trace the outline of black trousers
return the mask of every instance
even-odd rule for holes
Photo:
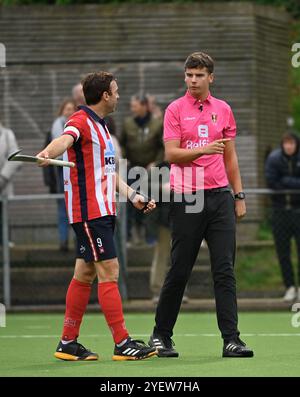
[[[186,213],[186,202],[174,202],[174,197],[171,203],[170,218],[172,237],[171,260],[171,267],[167,275],[161,291],[160,297],[156,312],[154,332],[170,338],[173,334],[173,330],[179,312],[184,291],[200,248],[203,238],[205,238],[209,248],[216,304],[217,320],[223,339],[230,340],[240,334],[237,328],[238,319],[237,312],[236,285],[234,271],[235,249],[236,245],[235,232],[236,227],[235,222],[234,199],[230,191],[216,192],[204,192],[204,207],[202,211],[197,213]]]
[[[291,241],[294,236],[295,238],[298,256],[298,278],[300,275],[300,210],[292,209],[286,209],[274,208],[272,215],[272,229],[278,258],[284,283],[286,288],[296,285],[295,280],[291,257]]]

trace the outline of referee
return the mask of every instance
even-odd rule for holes
[[[185,63],[185,81],[188,89],[184,96],[172,102],[166,110],[164,122],[164,140],[167,160],[171,163],[170,182],[172,193],[170,215],[172,236],[171,267],[164,282],[156,311],[155,326],[149,342],[150,346],[157,347],[159,357],[179,357],[171,339],[185,289],[200,248],[202,240],[205,239],[209,248],[215,295],[218,325],[224,342],[223,349],[223,357],[252,357],[253,353],[239,337],[236,292],[236,283],[234,273],[235,248],[236,244],[236,219],[240,219],[246,214],[245,197],[243,191],[235,146],[236,126],[232,110],[227,103],[212,96],[209,91],[209,87],[213,80],[214,61],[208,54],[197,52],[188,56]],[[191,199],[202,198],[202,209],[191,211]],[[233,195],[229,183],[234,191]]]

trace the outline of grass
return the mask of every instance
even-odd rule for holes
[[[256,248],[251,254],[246,250],[240,249],[237,256],[237,262],[235,271],[237,280],[238,291],[259,291],[276,290],[280,291],[284,289],[281,275],[280,268],[274,247],[270,247],[266,247]]]
[[[275,376],[300,376],[298,348],[300,334],[298,328],[293,328],[291,324],[292,313],[240,313],[240,329],[245,340],[255,351],[255,357],[251,359],[221,359],[221,352],[222,345],[214,313],[204,313],[194,314],[182,313],[179,317],[175,330],[176,347],[180,353],[180,359],[163,359],[155,357],[147,360],[134,362],[115,362],[111,360],[113,345],[112,340],[103,318],[100,314],[86,315],[82,328],[80,341],[100,354],[101,359],[97,362],[67,362],[56,360],[53,356],[60,335],[63,316],[53,314],[20,314],[8,315],[6,328],[0,328],[0,376],[45,377],[87,377],[91,376],[104,377],[163,376],[161,377],[182,376],[210,377],[219,376],[252,376],[256,377]],[[134,335],[147,341],[149,333],[152,329],[154,314],[127,314],[126,320],[129,330],[133,330]]]

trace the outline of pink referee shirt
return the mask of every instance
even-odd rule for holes
[[[236,123],[230,106],[225,102],[213,97],[210,93],[204,103],[196,99],[187,91],[185,95],[172,102],[168,107],[165,113],[164,122],[164,141],[175,140],[180,140],[180,148],[189,149],[205,146],[218,139],[225,138],[229,138],[234,139],[236,135]],[[171,164],[170,181],[171,189],[178,193],[195,191],[202,189],[209,189],[221,187],[228,185],[228,179],[226,173],[223,155],[214,154],[212,155],[204,155],[189,163]]]

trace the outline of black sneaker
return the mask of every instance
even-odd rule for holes
[[[123,346],[119,347],[115,344],[114,354],[112,358],[114,361],[118,361],[137,360],[146,359],[156,355],[156,349],[152,347],[147,346],[143,341],[139,340],[134,340],[128,337],[128,340]]]
[[[160,357],[178,357],[179,353],[172,347],[175,346],[175,345],[172,339],[168,337],[164,337],[159,335],[151,335],[149,342],[149,346],[155,347],[157,350],[157,356]]]
[[[97,353],[94,353],[87,349],[82,345],[75,340],[67,344],[64,344],[60,341],[54,355],[56,358],[67,361],[79,361],[77,360],[91,361],[98,360],[99,357]]]
[[[223,357],[235,357],[237,358],[242,357],[240,358],[247,357],[253,357],[254,355],[253,351],[247,347],[245,343],[238,337],[236,339],[228,342],[224,342],[223,353]]]

